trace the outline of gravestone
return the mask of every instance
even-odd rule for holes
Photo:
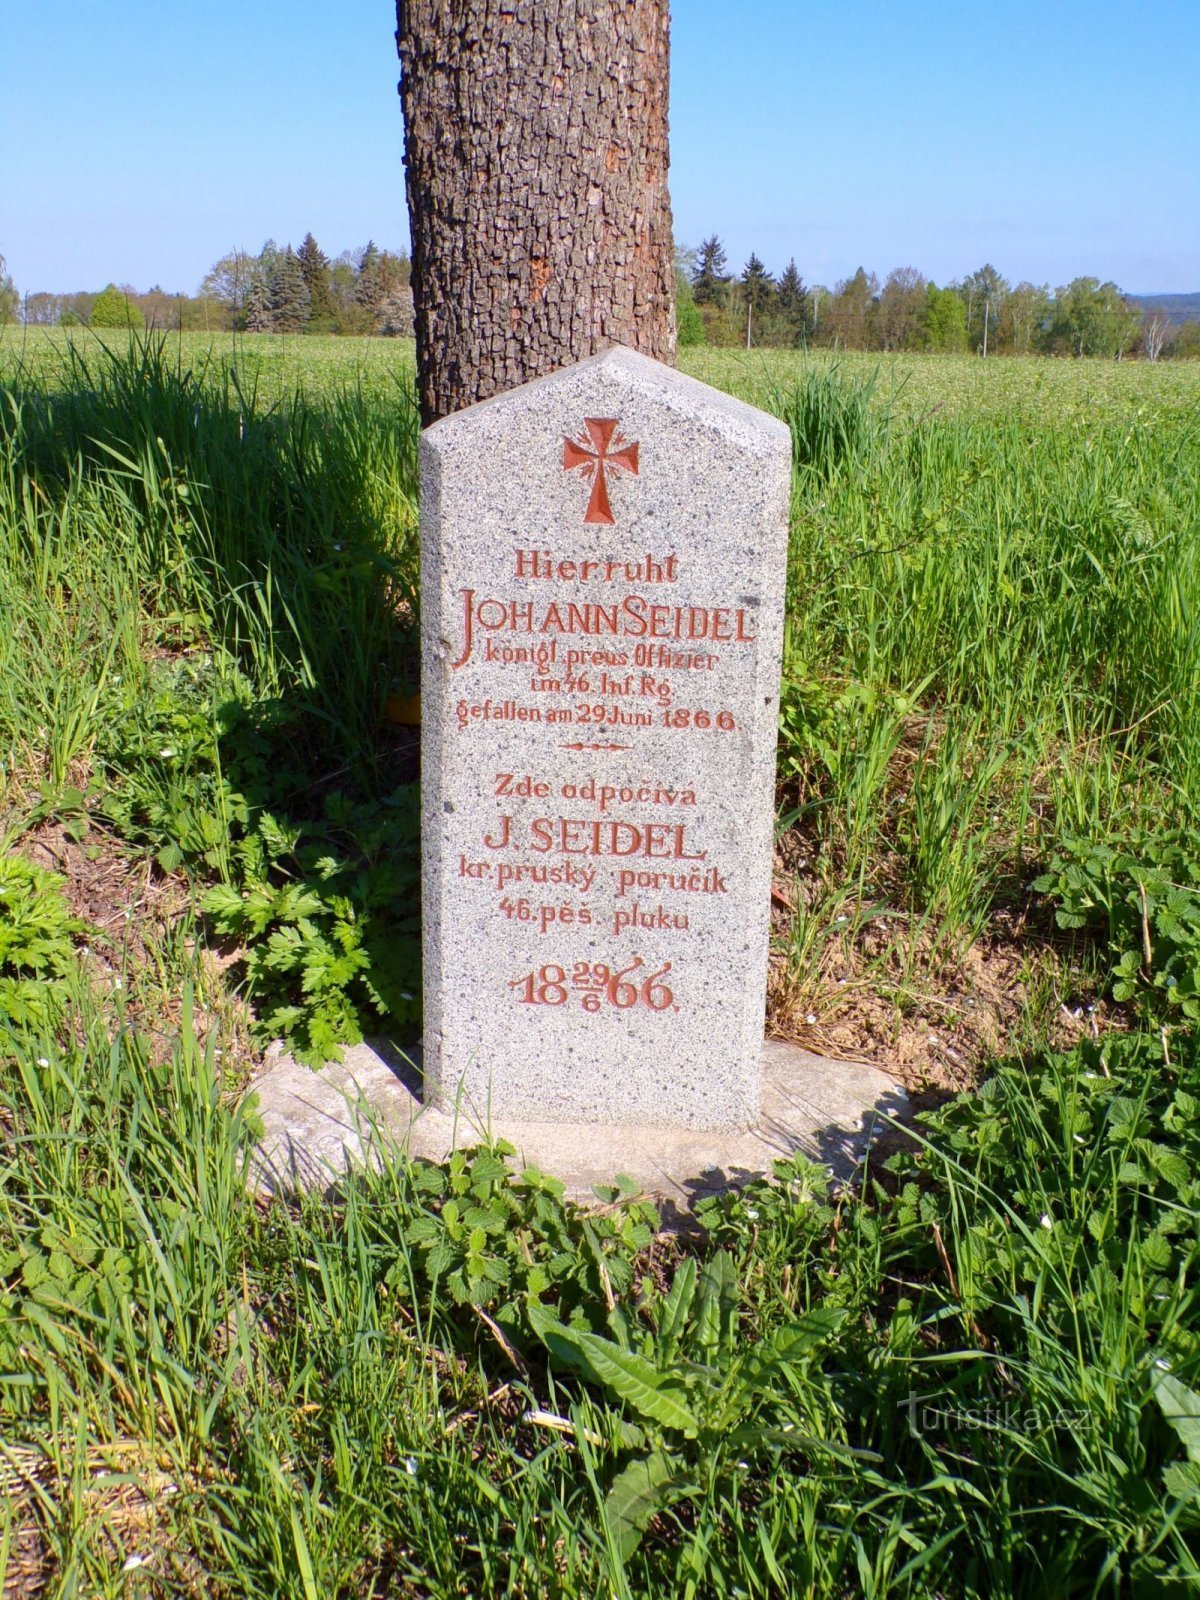
[[[424,1065],[426,1102],[481,1118],[736,1129],[760,1120],[777,719],[790,485],[790,434],[780,421],[631,351],[616,348],[433,424],[421,439]]]

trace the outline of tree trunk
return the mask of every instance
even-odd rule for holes
[[[667,0],[397,0],[407,195],[412,234],[414,299],[420,403],[424,423],[619,343],[669,362],[675,346],[673,244],[667,187],[669,40]]]

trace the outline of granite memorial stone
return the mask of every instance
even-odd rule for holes
[[[486,1117],[734,1129],[760,1120],[777,716],[790,485],[790,436],[782,422],[638,354],[618,347],[433,424],[421,439],[424,1064],[426,1102]]]

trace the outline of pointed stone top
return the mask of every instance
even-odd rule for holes
[[[682,419],[691,416],[697,424],[710,426],[735,437],[742,449],[759,450],[777,457],[780,439],[788,436],[787,424],[768,413],[625,346],[614,345],[607,350],[443,418],[426,429],[424,437],[436,446],[443,437],[477,425],[491,426],[499,413],[513,417],[551,402],[577,397],[594,406],[604,393],[636,395],[649,402],[660,404]]]

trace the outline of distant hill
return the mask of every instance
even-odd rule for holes
[[[1144,310],[1161,310],[1173,324],[1182,324],[1189,321],[1200,320],[1200,292],[1182,294],[1146,294],[1125,296],[1129,301]]]

